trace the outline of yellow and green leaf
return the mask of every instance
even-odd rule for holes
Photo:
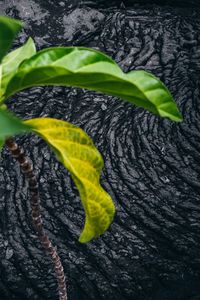
[[[98,236],[104,233],[112,222],[115,210],[114,205],[111,198],[108,194],[102,187],[100,184],[100,175],[103,165],[103,161],[101,155],[95,147],[90,137],[80,128],[67,122],[50,118],[39,118],[33,119],[24,122],[24,124],[31,126],[34,132],[44,139],[51,147],[55,153],[57,158],[66,168],[70,173],[79,191],[81,199],[85,212],[86,216],[84,228],[79,239],[80,242],[84,243],[89,241],[93,238]]]

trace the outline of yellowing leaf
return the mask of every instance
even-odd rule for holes
[[[57,158],[67,169],[71,174],[74,181],[79,191],[83,206],[85,211],[86,217],[84,228],[79,239],[80,242],[84,243],[89,241],[94,237],[101,235],[109,226],[113,218],[115,210],[114,205],[111,198],[100,185],[100,175],[103,165],[102,157],[87,134],[81,129],[67,122],[50,118],[36,118],[38,119],[33,119],[23,122],[27,125],[31,125],[33,131],[45,140],[52,148],[55,153]]]

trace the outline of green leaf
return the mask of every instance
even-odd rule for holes
[[[1,100],[2,94],[2,66],[0,63],[0,98]],[[0,101],[0,102],[1,102],[2,101]]]
[[[85,211],[86,217],[84,228],[79,240],[80,242],[84,243],[89,241],[94,237],[101,235],[109,226],[113,218],[115,210],[114,205],[110,197],[101,186],[99,182],[100,178],[100,174],[103,166],[103,161],[101,155],[95,147],[92,141],[84,131],[77,127],[67,122],[49,118],[38,118],[25,121],[25,124],[32,126],[34,132],[44,139],[51,147],[55,153],[57,158],[67,169],[71,174],[74,181],[79,191],[83,206]]]
[[[0,90],[0,99],[3,92],[3,91],[11,77],[12,77],[19,66],[24,60],[29,58],[35,54],[36,50],[34,42],[30,37],[27,42],[21,47],[11,52],[4,57],[2,61],[1,81]]]
[[[11,47],[13,41],[15,37],[21,28],[22,27],[22,23],[19,21],[6,17],[1,16],[0,19],[0,62],[7,52]]]
[[[182,120],[182,117],[178,110],[175,102],[169,91],[161,81],[152,75],[144,71],[132,71],[126,74],[122,72],[118,65],[109,57],[102,53],[94,50],[80,47],[60,47],[56,48],[51,48],[43,50],[21,64],[17,72],[8,83],[5,93],[4,99],[19,91],[32,86],[53,85],[59,85],[80,87],[109,94],[123,99],[163,117],[167,117],[177,122]]]
[[[1,151],[4,145],[5,140],[4,139],[0,139],[0,154],[1,152]]]
[[[29,126],[23,123],[23,121],[22,121],[12,114],[6,110],[4,109],[0,109],[0,139],[1,143],[7,138],[16,134],[18,134],[31,131],[31,126]]]

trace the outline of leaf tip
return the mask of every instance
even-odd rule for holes
[[[171,120],[172,121],[179,123],[177,122],[181,122],[183,121],[183,117],[181,113],[179,111],[177,107],[175,107],[175,109],[171,111],[170,110],[166,110],[159,108],[158,109],[158,113],[161,117],[165,117]]]
[[[93,237],[95,237],[94,231],[93,231],[91,226],[89,226],[88,221],[87,223],[87,219],[83,230],[79,238],[79,242],[82,243],[86,243],[91,241]]]
[[[107,213],[101,213],[103,212],[102,208],[101,210],[95,210],[94,207],[98,206],[98,204],[97,203],[93,203],[93,207],[94,216],[90,215],[90,220],[86,214],[86,219],[84,228],[79,238],[79,242],[84,243],[90,242],[92,239],[101,236],[108,229],[110,225],[113,220],[115,213],[115,207],[110,197],[108,208],[107,206]]]

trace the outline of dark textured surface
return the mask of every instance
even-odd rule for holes
[[[134,107],[115,98],[79,89],[69,89],[60,87],[38,88],[23,92],[9,101],[9,106],[22,118],[48,116],[65,119],[81,126],[94,140],[105,160],[105,166],[102,176],[102,184],[114,199],[117,207],[117,214],[114,222],[107,233],[91,243],[84,245],[78,244],[78,235],[83,225],[84,215],[77,192],[67,171],[58,163],[45,144],[38,137],[25,136],[17,139],[32,159],[39,176],[44,224],[62,259],[69,288],[69,300],[141,300],[200,300],[200,294],[200,152],[200,23],[198,1],[173,1],[173,7],[169,5],[172,1],[161,1],[159,6],[146,1],[128,1],[126,6],[121,2],[110,1],[110,7],[102,1],[75,1],[3,0],[0,7],[0,12],[24,20],[25,28],[17,40],[15,46],[23,43],[30,34],[40,48],[52,45],[79,45],[93,47],[104,51],[115,59],[125,71],[136,69],[146,69],[160,77],[167,85],[176,99],[184,117],[184,123],[177,124],[159,118],[139,108]],[[3,160],[0,165],[0,300],[56,299],[56,282],[51,264],[44,254],[40,243],[36,237],[30,221],[30,206],[27,193],[27,186],[16,164],[4,149],[2,156]]]

